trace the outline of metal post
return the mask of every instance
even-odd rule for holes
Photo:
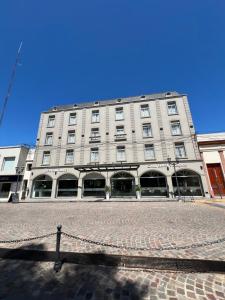
[[[60,247],[61,233],[62,225],[58,225],[57,228],[56,245],[56,260],[54,265],[54,269],[57,273],[58,272],[61,270],[62,265],[62,261],[60,259]]]

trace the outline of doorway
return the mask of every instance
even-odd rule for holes
[[[215,196],[225,196],[225,183],[222,169],[220,164],[218,163],[214,163],[216,164],[207,164],[207,168],[210,180],[211,186],[213,190]]]

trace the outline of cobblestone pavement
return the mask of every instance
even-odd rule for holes
[[[225,238],[225,210],[207,205],[203,204],[185,203],[148,203],[144,202],[124,203],[89,203],[40,203],[0,204],[0,240],[5,240],[23,238],[27,238],[56,231],[56,226],[61,223],[64,231],[77,236],[95,241],[103,242],[121,247],[152,248],[182,246]],[[90,244],[62,236],[62,250],[67,251],[92,252],[101,251],[114,254],[155,256],[189,258],[203,258],[219,260],[225,260],[225,242],[207,246],[180,250],[154,251],[144,251],[119,249]],[[43,244],[47,250],[55,250],[55,235],[53,237],[32,241],[32,247],[37,248]],[[0,247],[23,247],[30,246],[29,242],[14,244],[0,244]]]
[[[62,300],[76,299],[83,300],[110,300],[114,299],[125,300],[142,300],[146,299],[155,300],[159,299],[178,300],[192,299],[207,300],[225,300],[225,275],[217,274],[192,274],[161,272],[125,269],[120,269],[105,267],[81,266],[69,264],[65,264],[59,273],[53,272],[53,263],[43,262],[35,262],[7,260],[0,260],[0,267],[1,271],[0,282],[0,300],[6,300],[39,299],[43,300],[47,299]]]

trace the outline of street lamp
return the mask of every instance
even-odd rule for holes
[[[180,189],[177,176],[176,165],[180,164],[179,163],[179,161],[177,157],[175,161],[170,160],[172,159],[168,157],[167,160],[169,165],[172,166],[173,166],[174,170],[174,171],[176,182],[178,194],[178,199],[180,200],[181,193],[180,195]]]
[[[24,167],[18,167],[14,168],[16,169],[17,180],[16,185],[16,189],[14,194],[13,192],[12,198],[12,202],[14,203],[18,203],[19,201],[19,195],[17,191],[18,189],[19,176],[22,174],[23,174],[24,170]]]

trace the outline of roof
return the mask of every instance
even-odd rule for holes
[[[200,142],[209,142],[216,141],[225,140],[225,132],[219,132],[217,133],[198,134],[197,137],[197,141]]]
[[[152,100],[178,97],[183,95],[180,94],[175,91],[171,92],[167,92],[154,94],[143,95],[130,97],[121,98],[117,98],[108,100],[97,100],[89,102],[86,102],[75,104],[62,105],[53,107],[46,112],[48,112],[64,110],[68,110],[76,108],[96,107],[99,105],[102,106],[115,104],[122,103],[135,102],[145,100]]]
[[[25,148],[29,149],[29,146],[25,145],[14,145],[12,146],[0,146],[0,149],[5,149],[20,148]]]

